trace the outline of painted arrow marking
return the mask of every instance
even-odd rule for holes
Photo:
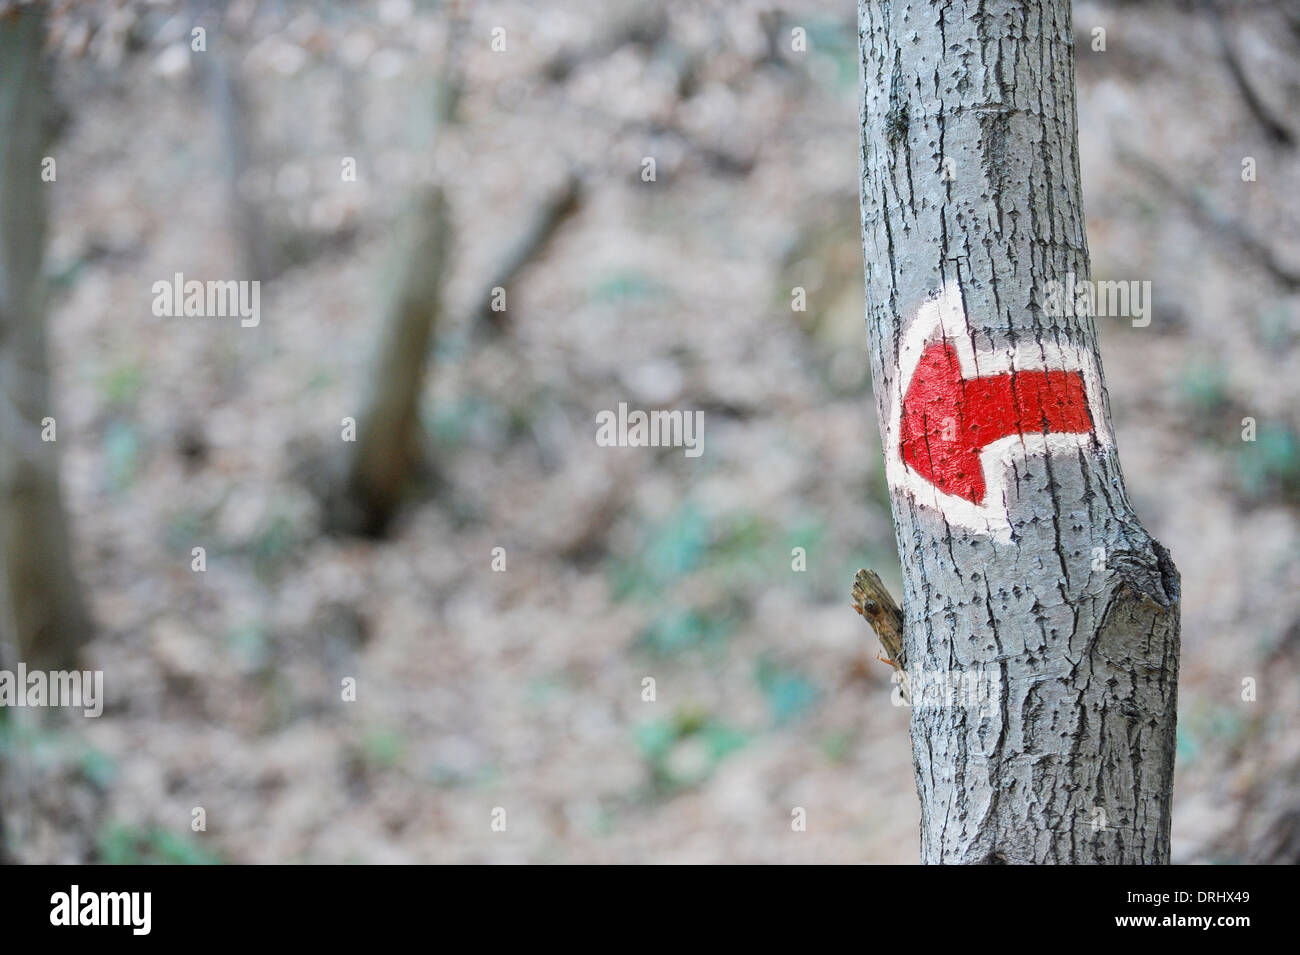
[[[902,487],[919,503],[940,509],[948,522],[1008,542],[1012,536],[1007,511],[1007,478],[1016,457],[1113,443],[1100,402],[1100,375],[1091,354],[1074,345],[1038,344],[976,353],[957,284],[949,281],[938,295],[925,302],[905,329],[900,345],[899,369],[890,392],[890,424],[885,439],[887,475],[891,486]]]
[[[1093,430],[1080,371],[1023,371],[968,379],[963,377],[956,348],[949,343],[935,342],[927,344],[904,395],[900,439],[903,462],[912,470],[944,491],[978,504],[987,496],[980,455],[986,445],[1010,436],[1037,433],[1085,433]]]

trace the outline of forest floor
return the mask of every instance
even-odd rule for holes
[[[79,566],[98,627],[89,662],[107,673],[105,715],[17,720],[3,736],[11,849],[23,861],[440,862],[916,862],[918,821],[905,709],[891,704],[891,672],[847,598],[855,570],[874,566],[898,594],[899,574],[867,362],[858,217],[857,41],[849,3],[669,1],[619,41],[578,2],[466,4],[462,28],[448,43],[446,19],[401,0],[303,10],[240,0],[226,29],[208,29],[208,53],[191,52],[189,8],[177,3],[70,6],[53,20],[60,92],[70,111],[52,189],[51,330],[60,444]],[[1299,298],[1224,222],[1241,223],[1295,273],[1300,271],[1298,152],[1268,142],[1233,85],[1210,26],[1179,4],[1077,4],[1076,22],[1082,167],[1094,277],[1152,281],[1152,324],[1102,319],[1099,332],[1117,439],[1133,506],[1183,574],[1183,648],[1173,852],[1176,862],[1240,861],[1265,854],[1273,804],[1291,799],[1281,776],[1300,762]],[[397,219],[432,174],[451,197],[457,250],[422,413],[438,474],[382,541],[329,537],[304,472],[322,453],[342,455],[341,419],[361,414]],[[238,276],[241,250],[221,170],[232,150],[194,58],[223,55],[246,96],[247,167],[240,186],[266,219],[289,266],[262,285],[261,324],[153,316],[154,281]],[[496,263],[548,193],[575,167],[588,182],[583,206],[509,292],[509,334],[485,342],[470,335],[469,315]],[[1225,17],[1233,41],[1266,103],[1300,103],[1299,38],[1270,5],[1250,5]],[[704,409],[704,451],[597,447],[594,414],[619,405]],[[436,129],[434,106],[448,48],[462,89],[456,123]],[[790,50],[793,27],[807,29],[808,52]],[[1242,157],[1257,159],[1257,182],[1242,182]],[[791,310],[793,287],[807,289],[808,311]],[[356,159],[357,182],[341,180],[343,157]],[[495,26],[505,26],[506,52],[490,49]],[[807,831],[791,831],[794,808],[807,810]],[[1256,420],[1257,441],[1242,441],[1242,418]],[[1107,29],[1106,51],[1092,50],[1094,26]],[[196,546],[206,549],[206,572],[190,570]]]

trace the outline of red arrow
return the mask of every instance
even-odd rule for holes
[[[979,454],[989,443],[1015,434],[1084,433],[1093,431],[1082,374],[1078,371],[1034,370],[963,379],[957,349],[945,342],[933,342],[925,348],[903,398],[900,440],[901,457],[907,466],[944,492],[980,504],[987,492]]]

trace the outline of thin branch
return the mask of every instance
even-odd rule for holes
[[[1296,140],[1294,132],[1273,114],[1253,86],[1232,46],[1218,6],[1213,0],[1202,0],[1202,5],[1207,14],[1220,46],[1222,55],[1239,93],[1255,119],[1274,143],[1290,148],[1295,148]]]
[[[852,590],[853,609],[869,623],[875,632],[888,657],[885,661],[901,672],[905,670],[906,664],[903,637],[903,614],[876,572],[868,570],[858,570]]]
[[[471,327],[477,330],[488,329],[493,335],[503,333],[508,327],[507,310],[493,311],[494,289],[500,288],[508,290],[522,271],[536,258],[542,254],[562,225],[577,212],[581,205],[583,192],[581,178],[576,174],[571,174],[562,186],[549,195],[535,214],[529,226],[503,257],[491,280],[475,302]]]
[[[1256,234],[1244,223],[1232,217],[1205,198],[1175,182],[1156,163],[1125,149],[1120,149],[1117,154],[1120,163],[1131,167],[1184,207],[1193,220],[1204,228],[1230,240],[1253,263],[1260,266],[1281,285],[1289,291],[1300,290],[1300,272],[1280,261],[1272,247]]]

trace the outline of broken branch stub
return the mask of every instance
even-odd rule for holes
[[[876,572],[869,570],[858,570],[852,589],[853,607],[870,625],[876,634],[886,654],[884,661],[903,673],[907,667],[903,639],[903,617],[900,609]]]

